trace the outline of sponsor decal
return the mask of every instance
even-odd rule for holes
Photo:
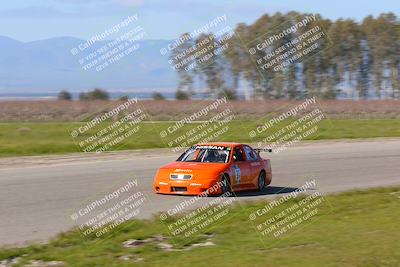
[[[240,184],[241,180],[241,173],[240,169],[236,164],[234,167],[234,171],[237,185],[238,184]]]
[[[227,149],[229,148],[224,146],[204,145],[198,145],[193,147],[196,149],[206,149],[221,150],[229,150],[231,149]]]
[[[192,170],[188,169],[175,169],[175,172],[192,172]]]

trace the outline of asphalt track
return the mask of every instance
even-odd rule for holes
[[[0,245],[23,245],[28,243],[45,241],[62,231],[68,230],[77,223],[70,216],[80,208],[125,184],[128,180],[137,179],[138,188],[146,197],[146,202],[138,215],[139,218],[149,218],[158,212],[167,210],[189,197],[157,195],[152,192],[152,179],[158,167],[175,159],[178,155],[166,150],[151,150],[145,151],[114,153],[97,156],[89,155],[80,155],[41,157],[8,158],[0,160]],[[263,154],[271,158],[273,170],[273,181],[266,193],[261,195],[251,192],[238,195],[238,201],[274,198],[283,188],[296,188],[313,179],[317,180],[315,190],[327,193],[381,186],[400,185],[400,139],[374,139],[372,140],[315,142],[302,144],[277,154]]]

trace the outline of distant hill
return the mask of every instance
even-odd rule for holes
[[[30,42],[22,42],[0,35],[0,93],[15,93],[44,91],[55,92],[65,88],[72,91],[87,90],[97,87],[102,87],[108,90],[118,90],[144,88],[175,88],[177,83],[177,76],[167,62],[169,56],[162,56],[159,51],[171,41],[165,40],[149,40],[139,41],[140,47],[137,51],[125,57],[116,63],[99,72],[93,69],[87,71],[83,70],[78,61],[81,55],[73,56],[70,51],[84,41],[73,37],[62,37]],[[94,44],[90,49],[94,51],[110,41],[101,41]],[[85,51],[84,55],[89,54]]]

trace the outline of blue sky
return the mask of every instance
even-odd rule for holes
[[[191,0],[2,0],[0,7],[0,35],[6,36],[23,41],[30,41],[62,36],[71,36],[84,39],[104,30],[115,24],[130,15],[138,14],[140,24],[146,30],[148,39],[172,39],[178,37],[181,33],[193,30],[214,18],[226,14],[229,25],[235,26],[239,22],[251,23],[264,13],[285,12],[294,10],[301,12],[319,13],[324,17],[332,19],[343,18],[352,18],[359,21],[364,17],[370,14],[375,16],[383,12],[392,12],[400,16],[400,2],[395,0],[363,1],[336,0],[327,2],[314,0],[305,1],[287,0]]]

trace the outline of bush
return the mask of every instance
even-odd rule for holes
[[[109,95],[107,91],[100,89],[97,88],[92,91],[89,92],[88,95],[89,100],[107,100],[109,99]]]
[[[72,100],[72,97],[71,92],[70,94],[67,90],[63,90],[59,92],[58,96],[58,100]]]
[[[79,100],[84,101],[89,100],[88,94],[87,93],[81,92],[79,95]]]
[[[165,97],[159,92],[153,92],[152,96],[153,100],[165,100]]]
[[[92,91],[87,92],[89,93],[81,92],[79,95],[79,99],[82,100],[107,100],[109,99],[109,95],[107,91],[100,89],[97,88]]]
[[[177,90],[175,94],[175,98],[178,100],[188,100],[189,98],[189,93],[185,92],[181,90]]]
[[[226,97],[228,101],[229,100],[236,100],[237,98],[237,96],[236,91],[227,89],[224,89],[218,93],[218,97],[221,98]]]
[[[125,95],[121,96],[119,98],[120,101],[128,101],[129,100],[129,96]]]

